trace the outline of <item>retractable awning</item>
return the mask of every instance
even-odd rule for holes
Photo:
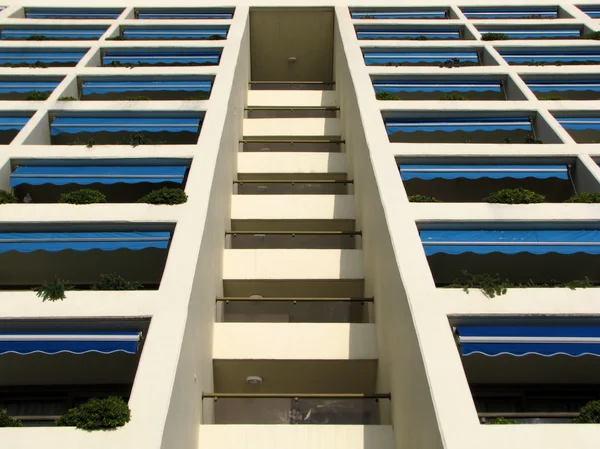
[[[409,65],[430,64],[441,64],[450,61],[456,60],[457,62],[479,64],[479,56],[477,51],[438,51],[416,50],[399,50],[395,51],[364,51],[364,61],[368,65],[385,65],[389,64],[394,65],[411,64]]]
[[[21,130],[25,125],[29,119],[28,117],[14,117],[0,116],[0,131],[17,130]]]
[[[456,331],[462,355],[482,354],[488,356],[510,355],[514,356],[537,355],[547,357],[561,355],[576,357],[587,355],[600,356],[600,326],[564,326],[560,325],[544,326],[529,326],[489,325],[487,326],[457,326]]]
[[[600,8],[599,6],[591,5],[581,5],[577,7],[590,17],[593,18],[600,18]]]
[[[175,8],[171,9],[137,9],[137,19],[233,19],[234,10],[230,8],[224,9],[178,9]]]
[[[163,39],[195,40],[210,39],[225,39],[229,29],[225,27],[215,28],[199,27],[195,28],[129,28],[122,31],[123,38],[134,40],[138,39],[142,40]]]
[[[121,131],[136,132],[186,132],[199,133],[200,119],[192,117],[169,118],[161,117],[59,117],[55,118],[51,124],[51,135],[53,136],[64,133],[73,134],[83,132],[89,133],[100,132],[117,132]]]
[[[84,9],[58,8],[54,9],[38,8],[26,8],[25,13],[25,18],[38,19],[117,19],[123,10],[121,9]]]
[[[97,94],[118,93],[152,91],[152,92],[169,91],[202,92],[210,93],[212,86],[212,80],[168,80],[160,81],[136,78],[134,81],[97,81],[91,80],[82,82],[82,96]],[[0,93],[3,85],[0,81]]]
[[[478,31],[483,35],[490,33],[496,33],[503,34],[510,39],[566,39],[581,38],[581,31],[577,29],[533,28],[520,28],[518,29],[479,29]]]
[[[561,125],[567,129],[572,130],[600,130],[600,117],[560,117],[556,119]]]
[[[80,354],[94,353],[109,354],[122,352],[133,355],[137,353],[141,336],[141,332],[55,332],[45,333],[0,333],[0,354],[14,354],[25,355],[39,353],[51,355],[61,353]]]
[[[476,81],[468,80],[446,81],[407,81],[385,80],[374,80],[373,85],[376,92],[456,92],[502,92],[502,83],[499,81]]]
[[[539,50],[535,49],[515,51],[517,50],[507,50],[497,49],[502,57],[510,64],[521,64],[525,65],[539,63],[555,63],[560,62],[574,64],[585,64],[593,62],[600,62],[600,51],[588,50],[570,50],[566,49],[554,50]]]
[[[84,56],[87,50],[51,51],[47,51],[19,49],[3,49],[0,53],[0,65],[7,64],[35,64],[39,62],[43,64],[64,64],[75,65]]]
[[[430,256],[441,253],[452,255],[471,253],[479,255],[497,253],[512,255],[520,253],[542,254],[555,253],[566,255],[580,253],[600,255],[600,230],[420,230],[420,236],[426,255]]]
[[[532,127],[529,117],[522,117],[506,118],[503,117],[499,118],[460,118],[456,119],[450,118],[428,119],[386,119],[385,124],[389,135],[398,132],[403,132],[407,133],[419,131],[430,132],[442,131],[447,132],[464,131],[468,132],[481,131],[496,131],[501,130],[505,131],[522,130],[527,130],[531,131]]]
[[[351,11],[351,15],[352,19],[443,19],[447,18],[447,13],[445,9],[437,9],[433,10],[389,10],[385,11],[379,10],[369,10]]]
[[[31,232],[2,232],[0,236],[0,253],[12,251],[27,253],[36,251],[55,252],[67,250],[80,251],[98,250],[109,251],[122,249],[135,250],[141,250],[149,248],[167,249],[170,238],[170,232],[41,232],[37,233]]]
[[[102,61],[103,65],[109,65],[120,64],[125,65],[129,64],[134,65],[218,65],[221,54],[221,49],[207,49],[203,50],[197,50],[186,52],[179,50],[155,50],[151,52],[137,51],[125,51],[111,50],[105,52]]]
[[[32,185],[42,185],[47,184],[60,185],[75,184],[79,185],[102,184],[112,184],[123,183],[127,184],[148,183],[161,183],[170,182],[179,184],[183,183],[187,166],[20,166],[11,174],[10,184],[13,188],[23,184]]]
[[[90,40],[99,39],[107,29],[105,28],[76,28],[72,27],[70,28],[6,28],[2,30],[0,35],[2,40],[28,40],[39,36],[51,40]]]
[[[558,18],[558,9],[555,7],[537,7],[515,8],[490,8],[466,7],[460,9],[468,19],[539,19]]]
[[[358,39],[387,39],[391,40],[398,39],[412,39],[425,38],[429,40],[456,39],[460,39],[461,37],[459,29],[414,29],[407,30],[381,29],[369,29],[361,28],[356,31]]]
[[[510,178],[519,179],[531,178],[542,179],[556,178],[563,180],[569,180],[569,174],[568,166],[564,165],[431,165],[401,164],[399,167],[401,175],[403,181],[408,181],[414,179],[428,180],[437,179],[481,179],[485,178],[496,179]]]
[[[52,92],[58,85],[60,81],[32,81],[24,80],[22,81],[0,81],[0,94],[17,93],[26,93],[34,91],[45,92]]]
[[[526,81],[527,85],[532,91],[542,93],[546,92],[567,91],[593,91],[597,92],[600,91],[600,80],[587,80],[565,81],[554,81],[537,80],[533,81]]]

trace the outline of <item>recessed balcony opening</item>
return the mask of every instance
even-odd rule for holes
[[[399,159],[399,171],[408,197],[416,196],[429,197],[441,202],[486,202],[487,197],[503,189],[525,189],[544,196],[546,202],[562,203],[578,192],[592,192],[600,190],[600,186],[583,163],[576,159],[543,159],[517,159],[495,158],[491,161],[487,159],[455,158],[427,160],[428,164],[423,164],[423,159]]]
[[[106,39],[109,40],[226,40],[230,26],[224,25],[221,26],[167,27],[161,27],[157,26],[149,27],[124,27],[120,29],[118,34]]]
[[[120,8],[25,8],[23,13],[25,18],[30,19],[63,19],[76,20],[85,19],[104,20],[115,19],[119,17],[124,9]]]
[[[322,106],[324,107],[248,107],[245,109],[246,113],[246,118],[337,118],[339,113],[339,107]]]
[[[569,112],[567,115],[560,112],[556,114],[556,119],[560,124],[577,143],[592,143],[590,144],[600,143],[600,116],[596,115],[597,116],[592,115],[586,111],[578,114],[577,112]]]
[[[569,76],[563,76],[555,75],[551,77],[543,76],[527,76],[521,75],[529,88],[536,96],[540,100],[548,100],[552,101],[567,100],[575,100],[579,101],[600,99],[600,78],[579,75]]]
[[[294,174],[288,175],[268,174],[259,176],[244,174],[238,174],[238,180],[234,181],[234,194],[243,195],[288,195],[292,194],[297,195],[337,195],[348,194],[353,191],[353,181],[347,179],[346,174],[333,175],[327,174],[318,175]]]
[[[600,284],[600,279],[596,267],[600,260],[600,231],[595,229],[575,228],[573,224],[570,228],[509,227],[499,225],[495,228],[432,228],[420,230],[420,236],[435,284],[439,287],[459,287],[473,276],[498,276],[501,281],[513,287],[566,287],[578,285],[593,286]]]
[[[113,115],[101,114],[80,113],[76,115],[71,113],[55,113],[51,115],[50,132],[50,140],[52,145],[85,145],[89,147],[96,145],[128,145],[132,146],[145,145],[192,145],[197,143],[203,118],[200,114],[162,113],[148,114],[141,112],[132,112],[126,115],[122,113]]]
[[[510,77],[463,76],[449,75],[442,77],[405,75],[403,76],[373,76],[373,83],[376,99],[381,100],[440,101],[490,101],[525,100],[526,98]]]
[[[484,425],[501,417],[513,424],[545,424],[572,423],[579,415],[580,409],[589,402],[600,399],[600,385],[597,380],[600,367],[598,344],[600,334],[597,321],[584,319],[556,320],[520,317],[516,320],[485,320],[455,319],[455,332],[458,348],[480,421]]]
[[[600,18],[600,6],[596,5],[578,5],[577,8],[578,8],[587,15],[591,18],[596,19]]]
[[[19,113],[5,114],[0,115],[0,145],[9,145],[30,119],[30,115],[23,115],[20,111]]]
[[[380,26],[355,25],[356,36],[360,40],[417,40],[421,41],[432,40],[450,40],[473,39],[475,38],[466,28],[458,26],[420,26],[412,25],[408,26],[404,25],[378,25]]]
[[[47,282],[52,282],[57,278],[76,289],[91,289],[100,282],[102,275],[117,275],[130,283],[135,283],[140,288],[155,289],[159,286],[166,261],[173,230],[172,226],[153,227],[149,225],[125,226],[106,224],[71,226],[47,225],[43,226],[21,224],[12,226],[4,226],[0,235],[0,263],[5,267],[0,274],[0,289],[15,290],[36,288]]]
[[[330,279],[322,280],[306,279],[276,280],[268,279],[236,280],[226,279],[223,281],[224,297],[244,297],[250,299],[262,297],[265,298],[287,298],[292,299],[297,297],[316,298],[365,298],[364,279]]]
[[[249,84],[249,90],[291,90],[330,91],[335,90],[335,83],[331,82],[285,81],[251,81]]]
[[[563,25],[540,25],[518,26],[504,26],[482,25],[476,28],[480,32],[482,40],[532,40],[555,39],[578,39],[593,31],[581,25],[571,25],[567,26]]]
[[[543,6],[505,7],[501,6],[497,7],[485,7],[465,7],[461,8],[462,13],[469,19],[477,20],[484,19],[492,19],[496,20],[509,19],[545,19],[572,18],[567,15],[558,6]]]
[[[343,151],[342,147],[345,141],[339,139],[327,139],[323,138],[313,139],[300,138],[296,139],[244,139],[240,141],[241,145],[241,151],[246,152],[314,152],[321,153],[325,152],[334,153],[339,153]]]
[[[54,422],[69,409],[81,405],[90,399],[117,396],[128,402],[149,324],[149,320],[111,321],[71,321],[63,320],[9,321],[5,320],[0,323],[0,359],[4,367],[0,373],[0,409],[5,409],[9,416],[20,419],[25,427],[40,427],[55,426]]]
[[[570,46],[568,47],[559,47],[554,49],[538,48],[533,47],[525,49],[497,48],[500,54],[509,65],[540,66],[545,66],[552,65],[556,66],[569,65],[596,65],[600,64],[600,49],[597,47],[580,47]]]
[[[222,51],[222,48],[179,48],[175,49],[169,48],[114,48],[102,50],[102,59],[101,66],[106,67],[160,67],[207,66],[215,66],[219,65]]]
[[[105,196],[108,203],[134,203],[152,191],[161,188],[185,188],[190,164],[190,160],[130,159],[106,160],[12,160],[11,165],[10,186],[20,202],[40,203],[58,203],[61,195],[81,189],[92,189],[100,192]]]
[[[397,7],[395,8],[350,8],[350,14],[352,19],[357,20],[387,20],[385,19],[402,20],[429,19],[457,19],[453,11],[447,8],[433,7],[417,7],[411,8]]]
[[[48,98],[62,80],[55,77],[16,77],[0,77],[0,100],[11,101],[20,101],[24,100],[31,101],[42,101]]]
[[[455,49],[449,48],[438,48],[430,47],[412,48],[408,47],[406,48],[363,48],[363,58],[367,66],[401,66],[424,67],[454,68],[493,65],[498,65],[494,59],[485,49],[481,48],[468,47]]]
[[[145,101],[192,100],[196,101],[207,100],[210,96],[214,79],[210,77],[174,77],[170,76],[162,77],[139,77],[110,77],[86,78],[79,80],[79,99],[85,101]]]
[[[40,49],[32,48],[14,48],[3,48],[0,52],[0,66],[7,67],[36,67],[40,68],[59,67],[75,67],[89,49],[73,48],[75,49],[53,48]]]
[[[41,27],[39,26],[33,27],[3,27],[0,31],[0,40],[7,40],[43,41],[50,40],[98,40],[106,31],[108,27],[83,27],[53,26],[55,27],[45,26]]]
[[[139,8],[135,10],[135,18],[142,20],[155,20],[186,19],[190,20],[205,19],[229,20],[233,18],[234,12],[234,8]]]
[[[375,393],[377,362],[373,360],[314,361],[302,360],[276,361],[258,360],[214,360],[215,393],[204,393],[203,402],[205,406],[211,401],[214,408],[213,420],[203,424],[246,424],[367,425],[388,424],[389,393]],[[261,379],[258,384],[249,384],[246,379]]]
[[[464,143],[525,144],[558,143],[558,138],[539,116],[533,113],[524,112],[516,113],[506,113],[500,116],[491,116],[487,114],[457,111],[453,113],[448,112],[435,114],[431,113],[421,113],[417,117],[414,113],[389,111],[384,113],[384,120],[390,142],[397,143]]]

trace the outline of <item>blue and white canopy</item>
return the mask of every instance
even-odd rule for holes
[[[581,38],[581,29],[568,29],[546,28],[535,28],[503,29],[478,29],[482,36],[489,33],[498,33],[503,34],[510,39],[566,39]]]
[[[58,86],[59,82],[58,80],[54,81],[49,80],[47,81],[35,81],[31,79],[16,80],[12,81],[8,80],[0,80],[0,94],[19,93],[26,93],[35,91],[44,92],[51,92]]]
[[[48,49],[47,51],[40,50],[4,48],[0,52],[0,65],[7,64],[35,64],[39,62],[45,64],[61,64],[74,65],[83,57],[88,49],[75,49],[60,51],[56,51]]]
[[[197,92],[205,92],[210,93],[212,86],[212,80],[154,80],[135,77],[135,80],[127,81],[113,81],[109,80],[103,81],[97,80],[90,80],[82,82],[82,96],[94,94],[98,94],[152,91],[158,92],[165,91],[183,91],[192,93]],[[0,90],[3,84],[0,81]]]
[[[386,129],[390,135],[398,132],[410,133],[419,131],[424,132],[430,132],[443,131],[448,132],[463,131],[467,132],[484,131],[496,131],[500,130],[507,131],[523,130],[532,131],[532,125],[529,117],[517,117],[511,118],[502,117],[498,118],[412,118],[402,119],[390,118],[385,120]]]
[[[423,37],[432,40],[455,39],[460,39],[461,37],[459,28],[451,29],[446,28],[426,29],[408,29],[378,28],[365,28],[361,27],[356,30],[356,32],[358,39],[386,39],[390,40],[399,39],[415,39]]]
[[[418,65],[441,64],[450,60],[457,60],[463,63],[467,62],[479,64],[479,55],[477,51],[473,50],[428,50],[424,48],[423,50],[405,50],[383,51],[364,51],[364,58],[366,65],[382,65],[391,64],[400,65],[405,64]]]
[[[534,92],[541,93],[567,91],[577,91],[581,92],[588,91],[600,92],[600,80],[575,80],[571,81],[549,80],[536,80],[526,81],[528,87]]]
[[[169,9],[137,9],[137,19],[233,19],[234,8],[203,9],[190,9],[173,8]]]
[[[165,117],[68,117],[59,117],[55,118],[51,124],[51,135],[53,136],[65,133],[74,134],[84,132],[90,133],[99,132],[117,132],[121,131],[136,132],[186,132],[199,133],[200,119],[193,117],[181,117],[177,118]]]
[[[104,54],[102,61],[103,65],[112,65],[116,63],[124,65],[130,64],[135,65],[190,65],[194,64],[199,65],[219,65],[222,48],[208,48],[206,49],[195,49],[192,51],[184,51],[176,49],[153,49],[150,51],[138,50],[107,50]]]
[[[0,116],[0,131],[7,131],[14,130],[18,131],[22,129],[28,121],[30,117],[20,117]]]
[[[374,80],[373,85],[376,92],[406,92],[410,93],[415,92],[438,92],[442,93],[453,92],[494,92],[498,93],[502,92],[502,83],[499,81],[464,80],[448,81],[437,80],[433,81],[411,81],[393,80]]]
[[[556,119],[565,129],[578,131],[587,130],[600,130],[600,117],[560,117]]]
[[[125,39],[135,40],[137,39],[144,40],[161,39],[198,40],[208,39],[214,36],[223,39],[227,38],[228,27],[206,27],[184,28],[145,28],[138,27],[134,28],[127,28],[122,31],[122,34]]]
[[[558,18],[558,9],[555,7],[543,7],[528,7],[517,8],[511,7],[498,7],[494,8],[484,7],[467,7],[461,8],[464,15],[469,19],[529,19],[533,18],[540,19],[547,19]]]
[[[43,8],[25,8],[25,17],[32,19],[117,19],[123,10],[121,9],[104,9],[93,8],[88,9],[78,8],[57,8],[53,9]]]
[[[495,179],[511,178],[518,179],[532,178],[541,179],[557,178],[563,180],[569,180],[569,174],[568,166],[564,165],[430,165],[408,164],[400,164],[399,167],[401,175],[403,181],[408,181],[414,179],[428,180],[439,179],[457,179],[461,178],[474,180],[486,178]]]
[[[35,36],[42,36],[50,40],[92,40],[99,39],[107,29],[105,28],[80,28],[70,27],[60,28],[57,27],[53,28],[6,28],[2,30],[0,35],[2,40],[27,40]]]
[[[188,166],[20,166],[11,174],[10,184],[13,188],[23,184],[32,185],[42,185],[46,184],[59,185],[75,184],[79,185],[102,184],[112,184],[123,183],[127,184],[148,183],[162,183],[169,182],[182,184]]]
[[[564,255],[582,253],[600,255],[600,230],[420,230],[420,236],[426,255],[444,254],[455,255],[470,253],[481,255],[495,253],[512,255],[521,253],[540,254],[558,253]]]
[[[502,57],[510,64],[520,64],[525,65],[539,63],[546,63],[553,64],[558,62],[571,64],[595,62],[600,63],[600,51],[593,49],[569,49],[565,47],[560,49],[550,50],[540,50],[536,49],[524,50],[504,50],[500,48],[498,50]]]
[[[76,332],[6,333],[2,332],[0,336],[0,354],[17,354],[24,355],[40,353],[49,355],[63,353],[67,353],[80,355],[90,353],[110,354],[122,352],[133,355],[137,353],[141,336],[141,332]]]
[[[383,10],[379,8],[374,10],[352,10],[351,15],[352,19],[433,19],[447,19],[447,11],[444,9],[428,9],[422,10],[410,9]]]
[[[138,232],[133,231],[129,232],[0,232],[0,253],[12,251],[27,253],[36,251],[57,252],[66,250],[81,251],[97,250],[110,251],[122,249],[133,250],[141,250],[149,248],[167,249],[171,235],[170,232]]]
[[[593,18],[600,18],[600,6],[592,5],[581,5],[577,7],[590,17]]]
[[[576,357],[587,355],[600,356],[600,326],[564,326],[560,325],[540,326],[491,325],[479,326],[465,326],[457,326],[456,331],[462,355],[482,354],[488,356],[510,355],[514,356],[537,355],[547,357],[561,355]]]

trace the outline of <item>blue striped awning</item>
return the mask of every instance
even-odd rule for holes
[[[148,183],[162,183],[169,182],[183,184],[187,166],[20,166],[10,175],[10,184],[13,188],[23,184],[32,185],[42,185],[47,184],[60,185],[75,184],[79,185],[102,184],[112,184],[123,183],[127,184]]]
[[[52,92],[58,85],[60,81],[36,81],[24,79],[20,81],[14,81],[0,80],[0,94],[19,93],[26,93],[35,91],[44,92]]]
[[[6,28],[2,30],[0,35],[2,40],[25,40],[32,39],[32,37],[41,36],[49,40],[93,40],[98,39],[103,35],[107,28],[84,28],[66,27],[64,28]]]
[[[352,10],[351,15],[352,19],[447,19],[447,11],[444,9],[431,9],[419,10],[413,9],[411,10],[405,9],[385,10],[379,9],[374,10]]]
[[[593,18],[600,18],[600,6],[594,5],[579,5],[578,8],[590,17]]]
[[[461,8],[464,15],[469,19],[547,19],[558,18],[558,9],[555,7],[536,7],[514,8],[507,8],[469,7]]]
[[[589,91],[600,92],[600,80],[594,79],[596,80],[575,80],[571,81],[549,80],[536,80],[526,81],[527,86],[534,92],[543,93],[547,92],[560,91],[566,92],[569,91],[577,91],[582,92]]]
[[[174,39],[183,40],[225,39],[227,37],[228,27],[218,27],[174,28],[145,28],[137,27],[135,28],[127,28],[122,31],[124,39],[137,40],[135,39],[146,40]]]
[[[499,93],[503,90],[501,81],[460,80],[452,81],[444,81],[440,80],[430,81],[412,81],[390,80],[374,80],[373,85],[376,92],[473,92],[494,92]]]
[[[593,49],[586,49],[576,50],[565,47],[560,49],[548,50],[531,49],[523,50],[509,50],[497,49],[506,62],[510,64],[525,65],[539,63],[546,63],[551,64],[558,63],[579,64],[600,63],[600,51]]]
[[[51,124],[51,135],[53,136],[65,133],[73,134],[84,132],[90,133],[97,132],[117,132],[121,131],[136,132],[186,132],[199,133],[200,119],[196,117],[181,117],[177,118],[167,117],[83,117],[59,117],[55,118]]]
[[[510,178],[519,179],[531,178],[542,179],[557,178],[563,180],[569,180],[568,166],[564,165],[431,165],[401,164],[399,167],[402,180],[407,181],[414,179],[426,180],[439,179],[481,179],[485,178],[496,179]]]
[[[461,50],[431,50],[424,49],[420,50],[369,51],[364,51],[364,58],[366,65],[401,65],[405,64],[414,65],[420,65],[441,64],[450,60],[456,60],[463,63],[467,62],[475,64],[479,64],[479,55],[477,51]]]
[[[137,353],[141,336],[141,332],[62,332],[20,333],[0,333],[0,355],[7,354],[14,354],[25,355],[39,353],[50,355],[62,353],[68,353],[78,355],[90,353],[110,354],[122,352],[133,355]]]
[[[431,40],[460,39],[461,36],[459,28],[451,29],[404,29],[404,30],[388,28],[384,29],[366,28],[361,28],[356,29],[357,38],[361,40],[366,39],[394,40],[399,39],[414,39],[425,38]]]
[[[558,325],[536,326],[522,326],[500,325],[468,326],[456,326],[456,332],[462,355],[482,354],[488,356],[510,355],[514,356],[537,355],[547,357],[561,355],[576,357],[587,355],[600,356],[600,326],[566,326]]]
[[[145,79],[136,77],[134,81],[97,81],[91,80],[82,82],[82,96],[94,94],[99,94],[150,91],[158,92],[163,91],[181,91],[193,93],[196,92],[205,92],[210,93],[212,86],[212,80],[160,80]],[[0,81],[0,89],[3,87]]]
[[[28,121],[30,119],[27,117],[16,117],[0,116],[0,131],[16,130],[18,131],[22,129]]]
[[[114,19],[118,18],[123,10],[122,8],[116,9],[115,8],[109,9],[101,8],[103,9],[91,8],[87,9],[79,8],[57,8],[53,9],[43,8],[25,8],[25,17],[32,19]]]
[[[7,64],[34,64],[38,63],[47,64],[58,64],[75,65],[86,53],[88,49],[78,50],[74,49],[66,51],[50,51],[50,49],[46,51],[38,50],[5,48],[0,51],[0,65]]]
[[[556,119],[565,129],[572,130],[600,130],[600,117],[560,117]]]
[[[138,19],[233,19],[234,8],[203,9],[191,9],[171,8],[169,9],[138,9],[136,12]]]
[[[384,121],[389,135],[399,132],[407,133],[420,131],[423,132],[432,132],[443,131],[448,132],[463,131],[467,132],[484,131],[495,131],[502,130],[506,131],[523,130],[531,131],[532,127],[531,122],[529,117],[518,117],[510,118],[503,117],[499,118],[459,118],[455,119],[451,118],[417,118],[403,119],[389,118]]]
[[[133,232],[42,232],[6,232],[0,233],[0,253],[12,251],[27,253],[36,251],[57,252],[66,250],[81,251],[97,250],[110,251],[122,249],[133,250],[141,250],[149,248],[167,249],[170,238],[170,232]]]
[[[505,254],[529,253],[534,254],[546,254],[550,253],[567,254],[586,253],[600,256],[600,230],[420,230],[420,236],[426,255],[431,256],[440,253],[454,255],[469,253],[482,254],[500,253]]]
[[[502,29],[477,29],[483,35],[490,33],[497,33],[504,34],[509,39],[566,39],[581,38],[581,29],[566,29],[548,28],[544,29],[535,27],[537,28]]]
[[[153,49],[152,51],[118,50],[107,50],[104,54],[102,61],[103,66],[119,64],[126,65],[128,64],[135,65],[218,65],[219,63],[222,49],[195,49],[192,51],[186,51],[174,49]]]

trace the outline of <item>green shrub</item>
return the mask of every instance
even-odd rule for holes
[[[477,62],[465,61],[461,61],[460,58],[450,58],[439,65],[439,67],[444,68],[466,67],[471,66],[476,66],[480,64]]]
[[[111,41],[118,41],[125,40],[124,36],[120,35],[116,35],[118,36],[110,37],[109,37],[104,40]]]
[[[550,95],[552,96],[541,96],[540,95],[539,100],[546,101],[557,101],[564,100],[565,98],[558,96],[554,96]]]
[[[486,33],[482,35],[481,39],[484,41],[507,40],[509,39],[509,38],[506,34],[502,33]]]
[[[545,200],[545,196],[526,189],[519,188],[515,189],[503,189],[493,193],[484,199],[484,201],[490,203],[513,204],[520,204],[543,203]]]
[[[148,97],[146,96],[129,96],[131,97],[126,97],[122,98],[122,101],[148,101],[152,100]]]
[[[393,94],[389,92],[376,92],[376,99],[379,100],[399,100],[399,98]]]
[[[21,421],[19,419],[15,418],[9,416],[7,410],[5,409],[0,409],[0,427],[22,427],[23,425]]]
[[[100,274],[100,281],[92,286],[92,290],[105,291],[132,290],[138,290],[142,288],[142,285],[136,282],[131,282],[126,280],[122,277],[114,273],[109,274]]]
[[[440,202],[437,198],[430,196],[428,196],[417,194],[413,195],[408,196],[409,203],[410,202]]]
[[[48,301],[52,301],[63,300],[66,298],[65,291],[73,290],[74,286],[68,284],[68,282],[55,277],[54,281],[45,282],[40,286],[35,289],[37,296],[42,298],[43,302]]]
[[[420,35],[415,38],[415,40],[429,40],[429,38],[428,37],[424,35]]]
[[[539,139],[538,139],[532,135],[531,135],[527,137],[526,138],[524,142],[524,143],[529,144],[543,144],[543,141]]]
[[[28,101],[44,101],[49,97],[51,93],[49,92],[48,92],[33,91],[29,93],[25,99]]]
[[[215,34],[208,37],[208,40],[222,40],[227,39],[221,35]]]
[[[514,420],[507,419],[500,417],[489,421],[485,424],[494,425],[514,424],[519,424],[519,422]]]
[[[28,37],[27,36],[26,40],[40,41],[45,40],[49,40],[49,38],[47,36],[43,35],[32,35]]]
[[[182,204],[186,202],[188,197],[182,188],[170,188],[164,187],[159,189],[152,191],[146,195],[140,198],[137,202],[158,205],[173,205]]]
[[[130,135],[119,140],[116,144],[125,145],[129,145],[133,147],[136,147],[140,145],[155,145],[164,144],[165,142],[159,140],[155,140],[143,134],[139,133],[130,134]]]
[[[462,95],[458,94],[447,94],[437,97],[437,100],[442,100],[447,101],[445,100],[454,101],[463,101],[468,100],[468,98]]]
[[[572,290],[576,290],[578,288],[588,288],[593,287],[593,285],[590,281],[588,277],[586,277],[582,280],[573,280],[568,282],[564,284],[564,286]]]
[[[65,203],[69,204],[82,205],[100,203],[105,203],[106,199],[105,195],[101,192],[97,190],[89,189],[81,189],[73,191],[64,193],[62,193],[59,197],[58,203]]]
[[[506,294],[507,288],[513,285],[506,280],[502,280],[498,274],[493,275],[487,274],[472,274],[463,269],[461,272],[464,278],[460,279],[457,279],[448,287],[453,288],[462,288],[467,294],[470,288],[475,288],[480,289],[485,296],[489,298],[492,298]]]
[[[77,98],[70,96],[63,96],[58,99],[60,101],[77,101]]]
[[[600,203],[600,192],[582,192],[571,197],[563,202],[568,203]]]
[[[16,203],[19,201],[18,200],[15,195],[14,195],[10,192],[4,190],[0,190],[0,204]]]
[[[92,398],[80,406],[70,409],[56,421],[56,426],[74,426],[80,429],[91,431],[92,430],[101,430],[114,429],[123,426],[131,420],[131,412],[126,402],[121,397],[109,397],[104,399]]]
[[[588,403],[580,409],[580,413],[579,417],[574,419],[573,423],[591,423],[595,424],[600,423],[600,401],[598,400],[588,402]]]
[[[589,39],[596,40],[600,40],[600,31],[596,31],[585,35],[580,38],[585,39]]]

